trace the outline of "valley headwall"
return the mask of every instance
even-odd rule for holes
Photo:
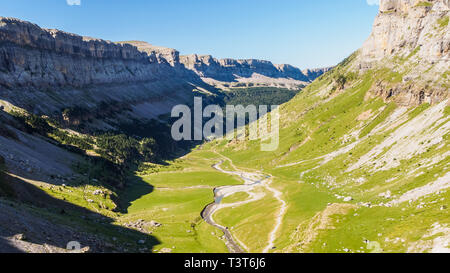
[[[144,42],[138,41],[125,42],[134,45],[144,52],[155,55],[157,59],[167,63],[178,69],[183,68],[193,72],[204,81],[216,87],[221,88],[259,86],[270,86],[292,88],[300,88],[311,82],[324,73],[331,69],[331,67],[325,68],[301,70],[299,68],[286,64],[274,64],[269,61],[253,59],[217,59],[210,55],[200,55],[196,54],[186,55],[181,55],[177,50],[169,48],[154,46]]]

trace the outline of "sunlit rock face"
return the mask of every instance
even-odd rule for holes
[[[406,105],[420,104],[424,102],[435,103],[449,97],[448,86],[448,78],[445,76],[449,69],[450,61],[450,32],[448,21],[450,8],[448,0],[431,0],[427,1],[409,0],[381,0],[379,13],[375,20],[372,33],[359,52],[357,63],[357,69],[364,71],[371,69],[387,68],[397,75],[400,81],[388,85],[384,83],[379,83],[379,87],[371,91],[388,99],[394,97],[399,104]]]
[[[404,52],[419,46],[422,48],[421,53],[426,61],[438,61],[443,56],[449,57],[449,45],[450,41],[448,25],[443,27],[439,33],[436,29],[439,19],[444,18],[449,14],[449,0],[437,0],[425,2],[413,0],[382,0],[380,3],[380,12],[375,21],[372,33],[362,48],[362,57],[369,61],[375,61],[387,56]]]

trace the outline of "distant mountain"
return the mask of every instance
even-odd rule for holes
[[[192,71],[206,82],[218,88],[241,87],[268,86],[295,88],[301,88],[311,82],[324,73],[332,68],[324,68],[307,70],[303,71],[293,66],[286,64],[276,65],[269,61],[250,59],[241,60],[229,59],[217,59],[210,55],[200,55],[194,54],[183,56],[174,49],[156,46],[140,41],[130,41],[128,42],[121,42],[121,44],[131,44],[135,46],[140,50],[147,53],[156,55],[158,60],[165,61],[175,67],[182,67]]]

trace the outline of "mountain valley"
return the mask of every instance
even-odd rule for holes
[[[288,65],[275,65],[268,61],[220,59],[207,55],[180,55],[179,51],[138,41],[112,42],[41,28],[31,23],[11,18],[0,17],[0,208],[0,252],[65,252],[68,241],[79,241],[83,252],[202,253],[359,253],[450,252],[450,188],[450,110],[449,73],[450,53],[449,0],[382,0],[372,33],[362,47],[335,67],[305,70]],[[228,105],[277,104],[280,113],[279,148],[270,152],[261,151],[260,140],[219,138],[208,141],[174,141],[170,134],[172,107],[179,104],[192,105],[194,96],[200,96],[208,104]]]

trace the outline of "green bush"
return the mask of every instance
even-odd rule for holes
[[[344,75],[340,74],[336,77],[336,82],[338,86],[339,89],[344,89],[345,85],[347,81],[347,79]]]

